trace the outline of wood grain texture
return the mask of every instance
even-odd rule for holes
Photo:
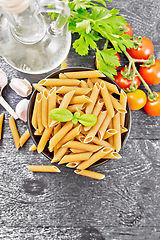
[[[47,173],[34,173],[29,171],[25,166],[33,164],[50,164],[48,160],[43,155],[36,152],[29,152],[29,148],[33,143],[31,139],[20,149],[16,150],[8,123],[10,115],[0,105],[0,113],[5,113],[3,132],[3,138],[0,142],[0,239],[5,240],[115,240],[160,240],[160,117],[152,117],[146,114],[143,109],[139,111],[132,111],[132,125],[130,135],[128,140],[121,150],[122,159],[116,160],[111,160],[104,164],[94,168],[94,171],[103,173],[106,177],[101,181],[95,180],[74,174],[73,170],[60,166],[61,174]],[[110,9],[114,7],[120,9],[120,14],[124,16],[132,27],[134,32],[137,36],[142,35],[149,38],[153,41],[155,48],[155,57],[160,59],[160,2],[156,0],[126,0],[113,0],[113,3],[106,2]],[[87,56],[81,57],[72,48],[66,60],[68,67],[74,67],[78,66],[94,68],[95,55],[91,50]],[[18,72],[11,67],[0,57],[0,68],[6,72],[9,81],[14,77],[27,78],[31,83],[37,82],[49,74],[32,76]],[[6,86],[3,92],[3,96],[14,109],[16,105],[22,98],[15,93],[9,86]],[[24,133],[27,128],[27,124],[19,120],[16,121],[20,136]],[[152,90],[160,91],[160,84],[156,86],[151,86]],[[122,65],[126,65],[127,61],[122,55]],[[77,37],[74,34],[73,40]]]

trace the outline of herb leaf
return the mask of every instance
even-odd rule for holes
[[[97,116],[92,114],[82,114],[79,118],[79,122],[85,126],[89,127],[94,126],[97,121]]]
[[[65,122],[69,121],[73,119],[73,115],[69,110],[61,108],[54,108],[56,109],[52,109],[49,113],[49,115],[53,120],[61,122]]]

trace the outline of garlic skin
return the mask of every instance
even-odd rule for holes
[[[16,110],[15,108],[16,113],[19,118],[20,119],[25,122],[27,122],[27,112],[29,101],[28,99],[25,99],[21,100],[16,106]]]
[[[0,88],[2,88],[7,85],[8,81],[7,75],[5,73],[1,68],[0,70]]]
[[[30,95],[32,91],[32,87],[29,81],[25,79],[13,78],[10,83],[11,84],[9,84],[12,89],[19,95],[23,97],[26,97]]]

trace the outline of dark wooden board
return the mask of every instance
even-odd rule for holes
[[[61,173],[54,174],[48,173],[32,173],[25,167],[30,164],[50,164],[47,158],[36,152],[27,151],[32,144],[31,138],[21,149],[16,150],[8,123],[10,115],[0,105],[0,114],[4,111],[5,117],[3,131],[3,138],[0,142],[0,239],[5,240],[76,240],[156,240],[160,239],[160,117],[152,117],[146,114],[143,109],[139,111],[132,111],[132,123],[131,132],[128,140],[120,152],[122,159],[118,160],[112,160],[102,165],[95,168],[95,171],[100,172],[105,174],[105,178],[101,181],[75,175],[72,170],[61,166]],[[160,59],[160,2],[156,0],[152,0],[148,1],[144,0],[113,0],[113,3],[106,2],[109,8],[116,8],[120,9],[120,14],[127,18],[128,23],[132,25],[134,33],[138,36],[142,35],[149,38],[153,41],[155,48],[155,57]],[[66,60],[68,67],[85,67],[94,68],[95,55],[91,50],[87,56],[80,57],[72,48]],[[33,83],[48,75],[32,76],[18,72],[11,67],[0,56],[0,68],[6,72],[9,81],[14,77],[26,78]],[[14,108],[21,98],[8,86],[3,90],[3,95],[6,100]],[[17,125],[21,136],[26,129],[28,125],[17,119]],[[154,90],[160,91],[160,85],[150,87]],[[122,65],[127,64],[126,60],[122,57]]]

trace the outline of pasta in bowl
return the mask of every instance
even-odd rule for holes
[[[37,147],[37,151],[44,154],[52,163],[56,162],[60,165],[62,164],[72,168],[76,168],[75,173],[79,174],[89,168],[94,167],[107,161],[110,159],[116,159],[121,158],[120,150],[128,138],[131,126],[131,113],[125,92],[119,88],[115,82],[100,72],[89,68],[84,68],[70,68],[62,69],[50,75],[46,78],[33,85],[35,89],[31,97],[28,109],[28,127],[32,138]],[[60,121],[52,119],[50,113],[52,109],[67,109],[73,119],[68,121]],[[88,118],[84,118],[90,115],[96,116],[96,123],[92,126],[88,125],[91,120]],[[75,120],[75,116],[79,116],[76,121]],[[83,125],[86,120],[87,125]]]

